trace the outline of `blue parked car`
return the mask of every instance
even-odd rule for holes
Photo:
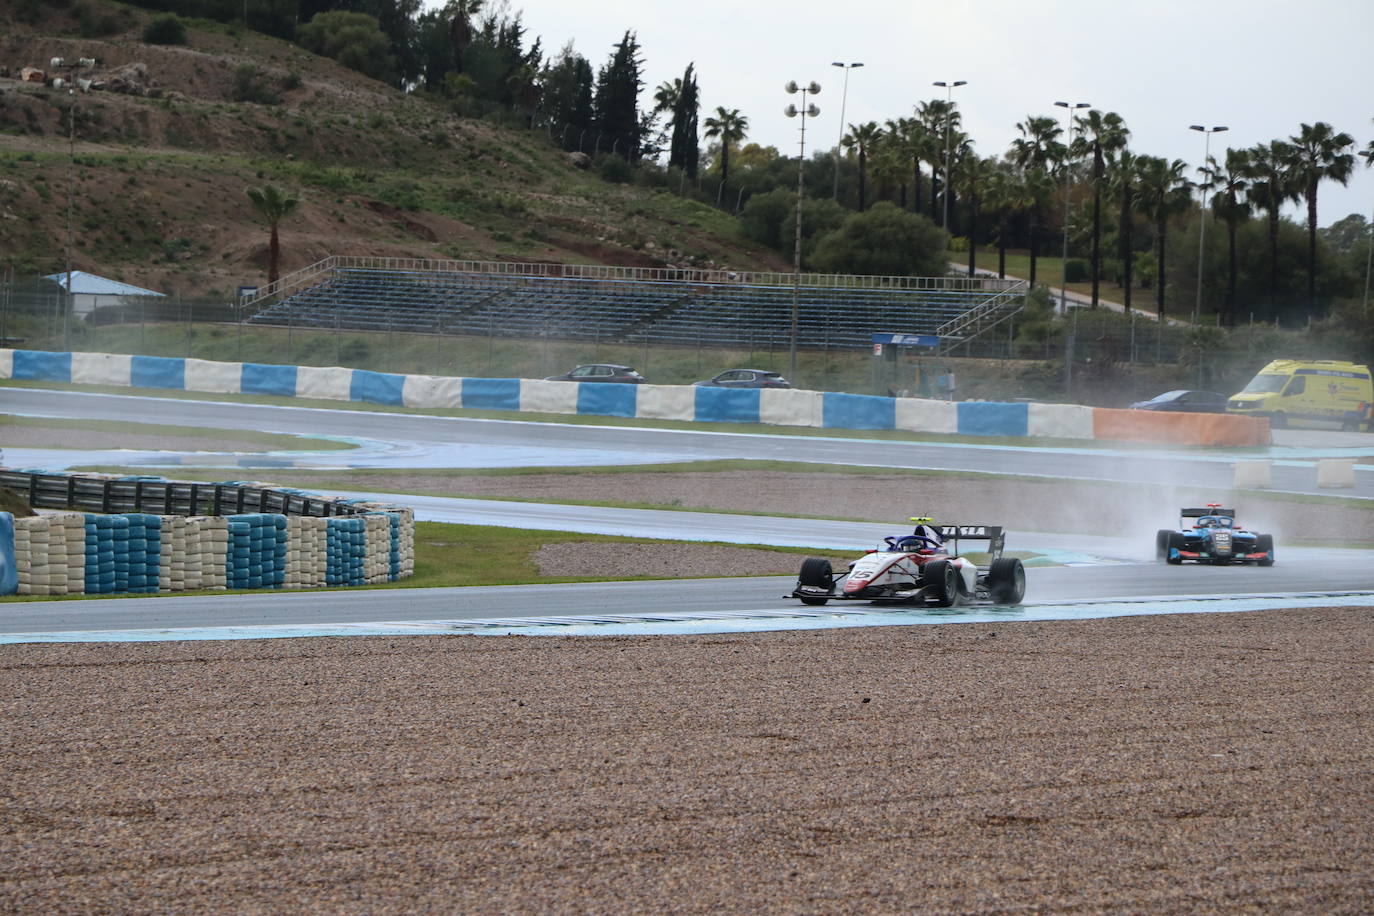
[[[1274,564],[1273,535],[1251,532],[1235,523],[1235,510],[1209,503],[1205,508],[1184,508],[1180,510],[1181,526],[1178,530],[1163,529],[1157,532],[1156,549],[1157,559],[1173,566],[1186,562],[1207,563],[1214,565],[1251,564],[1268,567]]]

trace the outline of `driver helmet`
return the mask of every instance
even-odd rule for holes
[[[933,519],[928,517],[913,517],[909,520],[917,523],[913,535],[917,537],[924,538],[936,545],[942,545],[944,540],[939,528],[933,524]]]

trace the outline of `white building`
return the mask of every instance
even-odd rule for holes
[[[128,299],[136,297],[164,297],[164,294],[106,278],[83,271],[75,270],[70,273],[72,289],[73,312],[76,317],[85,317],[98,308],[126,303]],[[55,282],[66,291],[68,276],[66,272],[47,275],[45,279]]]

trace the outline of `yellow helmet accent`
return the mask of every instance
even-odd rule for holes
[[[908,520],[918,523],[922,524],[929,523],[933,522],[933,518],[927,517],[912,517]]]

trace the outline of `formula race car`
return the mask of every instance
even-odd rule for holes
[[[1015,606],[1023,600],[1026,574],[1020,559],[1002,557],[1005,534],[1000,526],[932,525],[930,519],[912,518],[918,523],[914,534],[887,537],[882,544],[850,563],[846,572],[836,577],[828,560],[812,558],[803,562],[796,587],[790,596],[800,599],[805,605],[824,605],[830,600],[860,600],[878,603],[901,603],[940,607],[977,602]],[[989,564],[982,568],[959,553],[960,541],[988,541]]]
[[[1224,565],[1235,563],[1273,566],[1275,558],[1272,535],[1250,532],[1235,523],[1235,511],[1217,504],[1208,504],[1203,508],[1184,508],[1180,510],[1181,530],[1158,530],[1156,541],[1156,558],[1173,566],[1187,561]]]

